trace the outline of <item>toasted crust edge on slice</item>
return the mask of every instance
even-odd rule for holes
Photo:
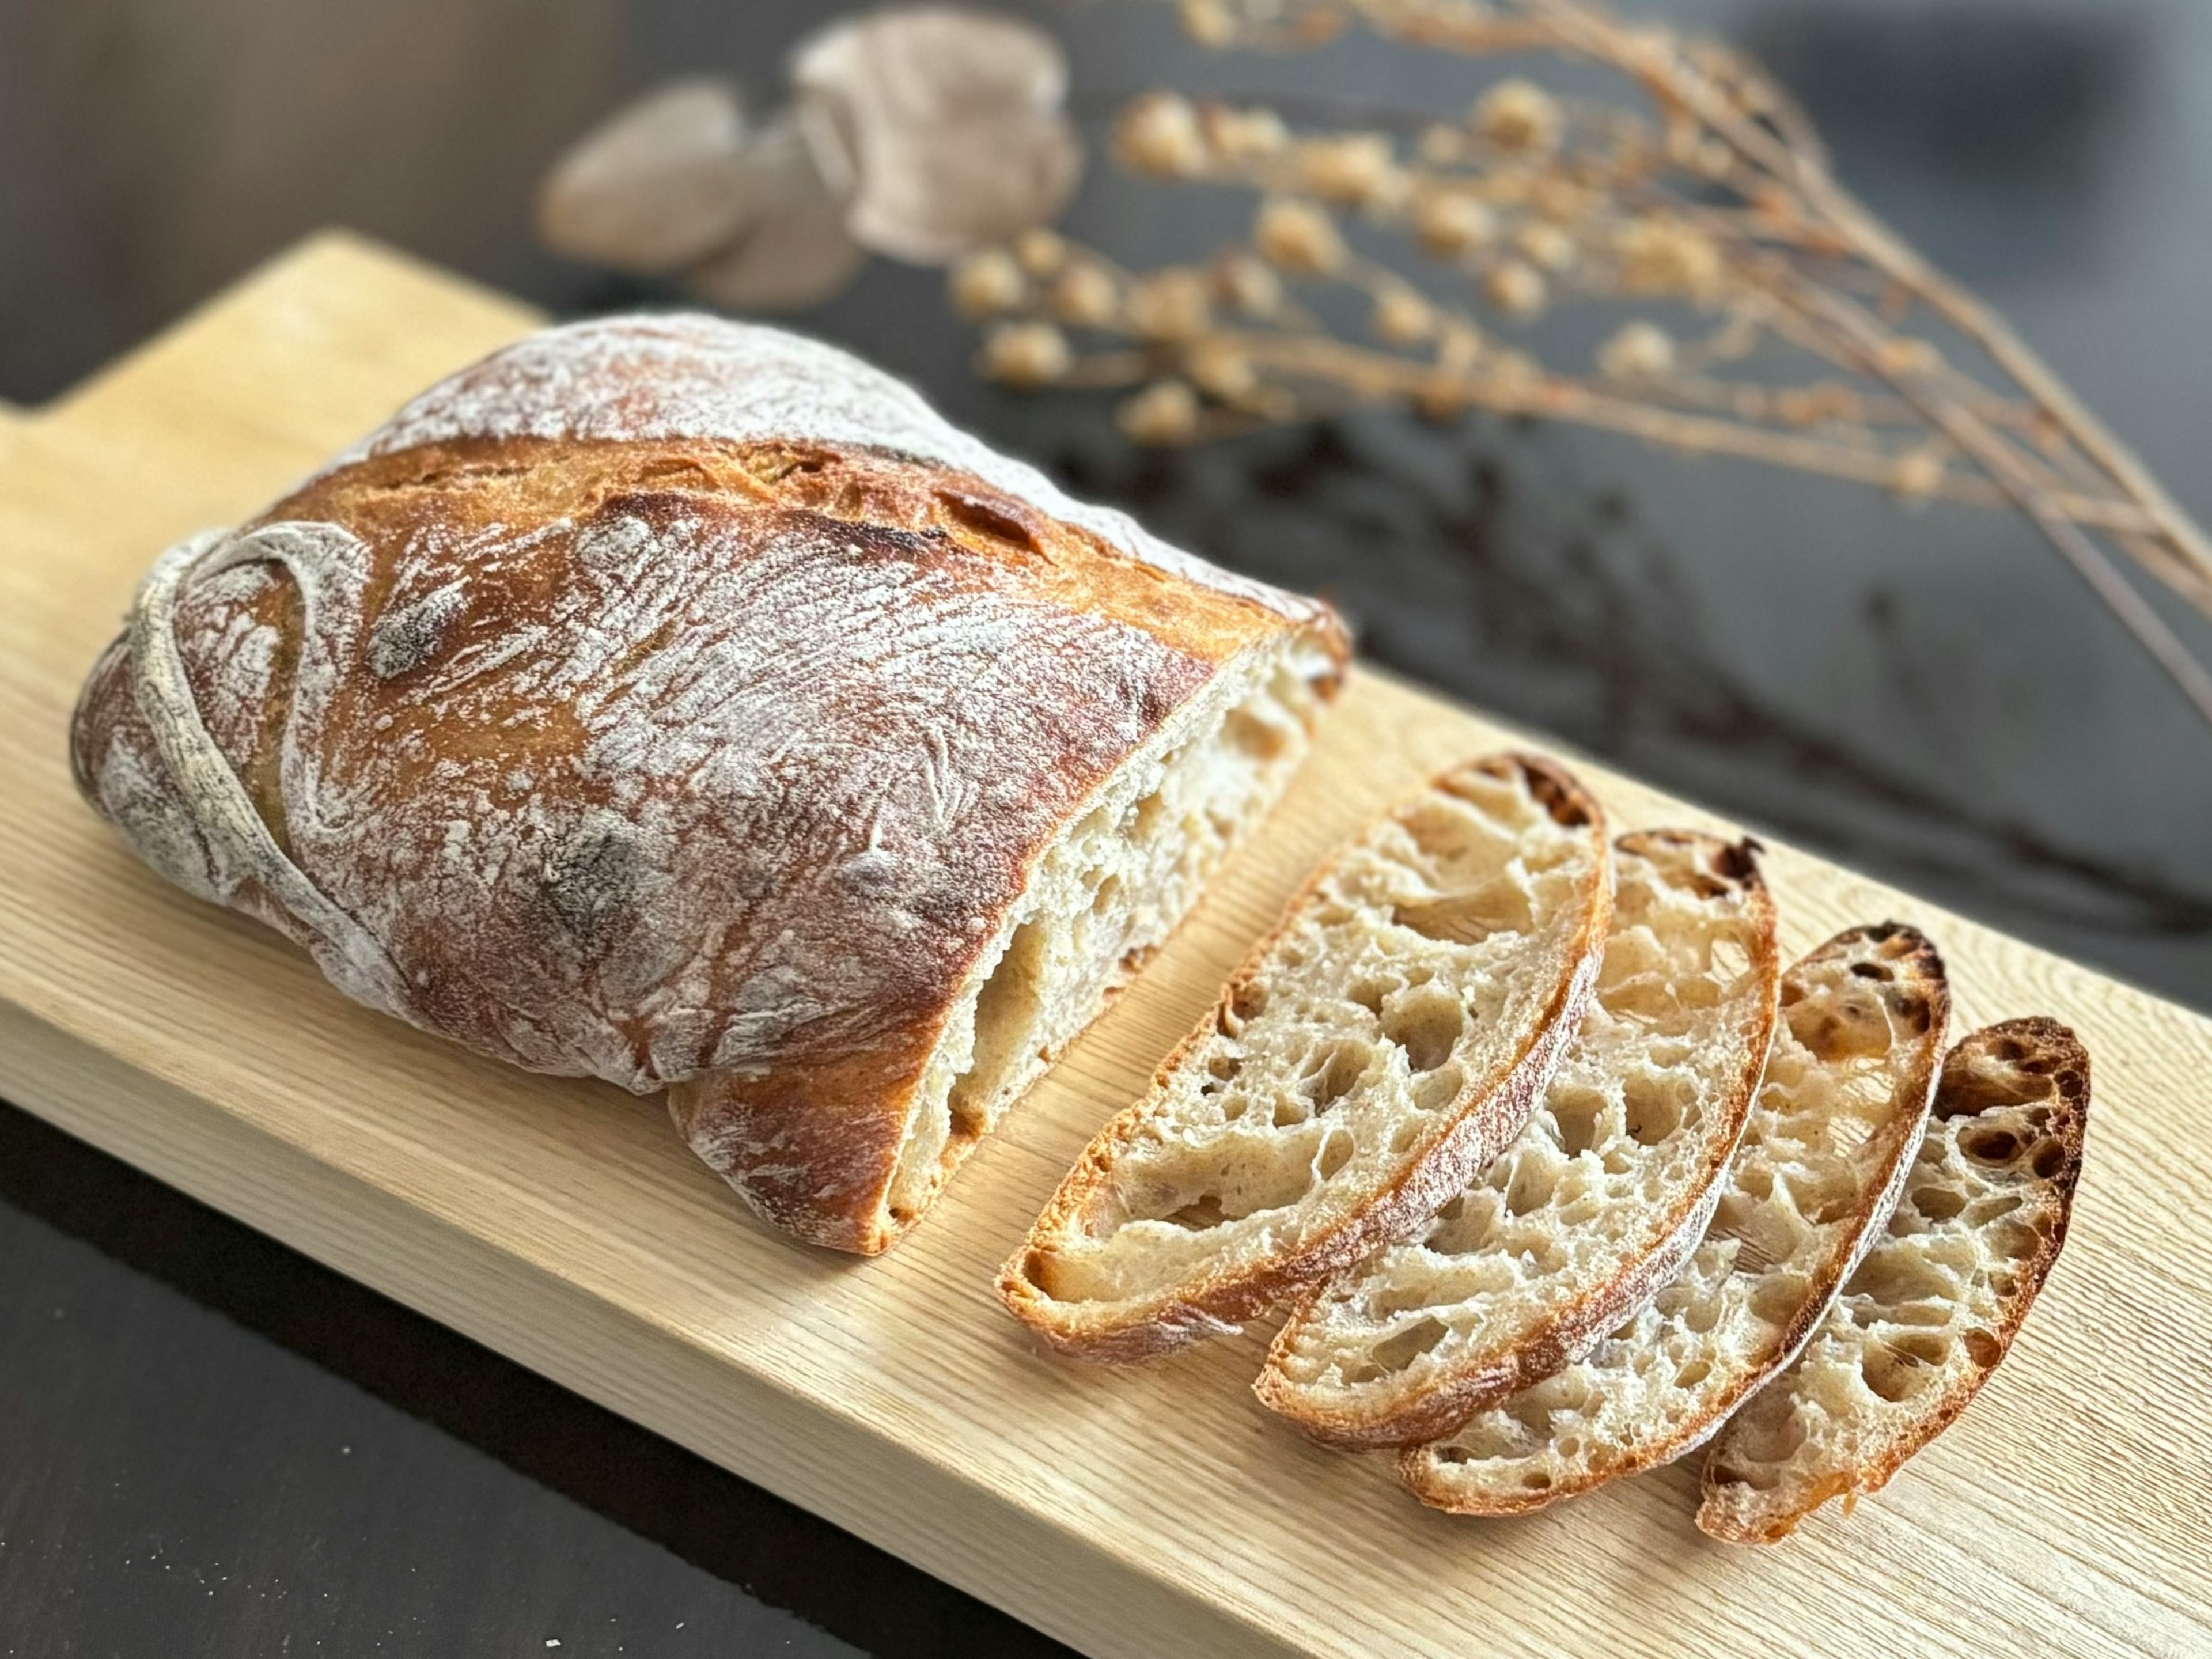
[[[1396,1470],[1402,1485],[1424,1504],[1449,1513],[1490,1517],[1526,1514],[1674,1461],[1694,1450],[1719,1432],[1735,1411],[1787,1368],[1810,1340],[1844,1285],[1881,1233],[1910,1176],[1921,1138],[1918,1133],[1901,1136],[1879,1189],[1860,1206],[1857,1239],[1850,1256],[1824,1290],[1816,1288],[1786,1328],[1771,1362],[1719,1407],[1664,1439],[1655,1440],[1604,1469],[1541,1492],[1460,1492],[1442,1473],[1431,1443],[1405,1448],[1398,1455]],[[1917,1119],[1923,1129],[1938,1078],[1951,1002],[1947,969],[1933,941],[1908,924],[1887,921],[1846,928],[1800,959],[1798,965],[1844,951],[1846,941],[1859,937],[1881,944],[1904,933],[1913,942],[1909,958],[1928,999],[1928,1017],[1934,1036],[1918,1066],[1897,1091],[1922,1103]]]
[[[1540,757],[1510,750],[1441,769],[1422,785],[1422,793],[1443,787],[1456,775],[1476,770],[1496,778],[1516,768],[1525,776],[1530,793],[1565,827],[1589,830],[1603,855],[1595,863],[1591,894],[1571,951],[1572,968],[1528,1042],[1486,1089],[1476,1079],[1455,1123],[1377,1199],[1291,1255],[1232,1274],[1218,1274],[1185,1296],[1158,1297],[1141,1315],[1101,1321],[1052,1297],[1032,1279],[1028,1265],[1034,1253],[1048,1249],[1104,1181],[1118,1148],[1146,1119],[1183,1058],[1210,1033],[1330,871],[1340,854],[1395,816],[1416,793],[1379,813],[1314,870],[1290,900],[1277,924],[1249,951],[1207,1012],[1158,1066],[1145,1097],[1115,1117],[1093,1138],[999,1275],[995,1289],[1007,1308],[1058,1354],[1103,1364],[1133,1364],[1158,1358],[1209,1337],[1227,1334],[1297,1291],[1340,1271],[1382,1243],[1410,1233],[1442,1206],[1533,1112],[1594,988],[1610,922],[1612,878],[1605,815],[1595,799],[1564,768]]]
[[[1652,843],[1689,847],[1702,854],[1705,872],[1741,890],[1757,945],[1746,971],[1763,973],[1767,984],[1761,1024],[1748,1046],[1750,1065],[1716,1118],[1723,1131],[1715,1136],[1703,1169],[1644,1250],[1609,1281],[1558,1309],[1517,1346],[1504,1353],[1475,1353],[1470,1364],[1396,1408],[1370,1415],[1320,1409],[1279,1369],[1320,1287],[1306,1297],[1276,1336],[1253,1390],[1262,1404],[1322,1443],[1352,1451],[1405,1446],[1443,1437],[1480,1410],[1557,1372],[1650,1299],[1677,1273],[1708,1226],[1759,1088],[1776,1018],[1780,968],[1776,905],[1757,864],[1759,843],[1747,836],[1735,843],[1694,830],[1628,831],[1614,839],[1615,851],[1638,854]]]
[[[1880,1490],[1905,1463],[1954,1423],[2004,1360],[2063,1250],[2084,1157],[2092,1096],[2092,1066],[2087,1051],[2073,1030],[2048,1016],[2028,1016],[1987,1026],[1960,1039],[1946,1060],[1935,1115],[1942,1119],[1942,1094],[1952,1066],[2009,1041],[2028,1051],[2009,1065],[2032,1059],[2045,1061],[2053,1081],[2048,1130],[2063,1148],[2062,1164],[2051,1176],[2037,1177],[2041,1212],[2050,1221],[2033,1255],[2008,1267],[2018,1285],[2011,1297],[1999,1298],[2001,1320],[1989,1334],[1996,1348],[1985,1363],[1969,1351],[1967,1370],[1932,1401],[1922,1401],[1876,1461],[1834,1474],[1786,1505],[1731,1497],[1748,1490],[1725,1478],[1725,1440],[1716,1444],[1705,1462],[1697,1524],[1707,1534],[1727,1543],[1778,1543],[1830,1499],[1844,1495],[1848,1504]],[[1772,1386],[1784,1389],[1790,1380],[1785,1371]],[[2071,1093],[2059,1081],[2069,1077],[2077,1081]]]

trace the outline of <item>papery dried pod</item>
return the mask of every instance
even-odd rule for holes
[[[728,245],[745,229],[754,206],[744,187],[749,133],[736,87],[720,78],[697,77],[672,81],[618,110],[570,147],[541,184],[536,205],[537,232],[548,247],[565,256],[642,275],[672,272]]]
[[[942,264],[1054,218],[1072,193],[1081,170],[1082,146],[1062,107],[1068,82],[1065,58],[1049,34],[1017,20],[954,8],[920,7],[881,12],[836,23],[802,43],[792,60],[792,82],[803,102],[823,119],[808,133],[822,145],[817,158],[833,183],[849,186],[847,227],[871,251],[916,264]]]
[[[805,140],[799,113],[787,113],[763,130],[745,152],[738,190],[747,207],[747,223],[738,239],[684,274],[685,285],[698,297],[719,307],[746,313],[800,310],[832,296],[848,284],[868,257],[846,228],[847,207],[823,177],[812,147]]]

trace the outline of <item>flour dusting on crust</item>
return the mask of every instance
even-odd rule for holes
[[[531,437],[620,441],[674,437],[748,441],[767,439],[873,446],[963,470],[1146,563],[1305,620],[1320,617],[1321,606],[1236,575],[1154,538],[1123,513],[1071,499],[1034,467],[1006,457],[946,422],[910,386],[835,347],[775,329],[690,313],[591,320],[543,331],[495,354],[415,399],[332,466],[453,439]]]

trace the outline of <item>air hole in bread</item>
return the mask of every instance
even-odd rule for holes
[[[1996,1366],[2003,1356],[2003,1345],[1992,1332],[1977,1328],[1966,1332],[1961,1340],[1969,1358],[1980,1369],[1986,1370]]]
[[[1995,1254],[2004,1260],[2018,1261],[2032,1259],[2042,1246],[2040,1237],[2035,1231],[2016,1221],[2007,1221],[1990,1231],[1990,1246]]]
[[[1852,964],[1849,971],[1855,976],[1881,982],[1888,982],[1893,979],[1893,971],[1887,965],[1879,962],[1862,961]]]
[[[1892,1029],[1881,1000],[1871,992],[1850,995],[1832,994],[1815,1002],[1801,1002],[1790,1006],[1785,1015],[1795,1039],[1821,1062],[1830,1064],[1886,1054],[1892,1044]]]
[[[1418,1073],[1431,1073],[1449,1060],[1465,1032],[1468,1016],[1458,1000],[1440,986],[1431,985],[1406,992],[1384,1007],[1382,1017],[1382,1034],[1405,1051],[1410,1069]]]
[[[1445,943],[1474,945],[1502,931],[1525,932],[1534,924],[1530,897],[1524,883],[1502,873],[1479,886],[1453,890],[1449,897],[1393,907],[1389,914],[1394,922],[1425,937]]]
[[[1411,1088],[1411,1101],[1416,1109],[1424,1113],[1434,1113],[1453,1107],[1465,1087],[1466,1079],[1461,1067],[1455,1063],[1441,1066],[1415,1079]]]
[[[1245,709],[1237,709],[1230,715],[1226,729],[1229,740],[1240,750],[1261,760],[1271,760],[1279,755],[1291,740],[1291,734],[1279,725],[1261,719]]]
[[[1849,1281],[1846,1295],[1862,1297],[1883,1304],[1948,1299],[1954,1285],[1951,1278],[1936,1266],[1899,1248],[1875,1249]]]
[[[1525,1215],[1549,1202],[1556,1188],[1552,1173],[1534,1158],[1523,1158],[1520,1162],[1507,1191],[1506,1206],[1509,1212],[1516,1216]]]
[[[1043,928],[1033,921],[1017,929],[1000,964],[984,985],[975,1003],[973,1055],[969,1068],[954,1082],[947,1100],[953,1125],[962,1131],[978,1132],[988,1126],[987,1114],[1008,1073],[1029,1059],[1041,1009],[1039,980],[1042,957],[1047,943]]]
[[[1571,1090],[1556,1084],[1547,1103],[1562,1152],[1572,1158],[1591,1150],[1599,1141],[1601,1119],[1607,1104],[1605,1096],[1592,1089]]]
[[[1966,1200],[1963,1195],[1952,1188],[1935,1184],[1913,1188],[1907,1201],[1923,1217],[1931,1223],[1942,1223],[1954,1218],[1965,1206]]]
[[[1802,1273],[1771,1273],[1763,1275],[1753,1288],[1748,1304],[1752,1316],[1770,1326],[1787,1325],[1802,1308],[1808,1288]]]
[[[1201,1231],[1218,1226],[1229,1218],[1223,1208],[1220,1195],[1217,1193],[1206,1193],[1163,1218],[1169,1224],[1191,1231]]]
[[[2066,1150],[2063,1143],[2055,1139],[2048,1139],[2037,1145],[2031,1163],[2031,1169],[2038,1178],[2047,1181],[2056,1178],[2066,1162]]]
[[[1711,1363],[1700,1358],[1686,1362],[1676,1370],[1674,1379],[1674,1386],[1682,1389],[1692,1389],[1702,1384],[1711,1370]]]
[[[1815,1175],[1788,1179],[1791,1196],[1800,1215],[1814,1225],[1824,1226],[1844,1221],[1859,1208],[1862,1195],[1852,1183],[1849,1169],[1830,1167]]]
[[[1371,1352],[1374,1363],[1388,1374],[1402,1371],[1421,1356],[1434,1349],[1449,1334],[1449,1328],[1433,1317],[1424,1317],[1375,1345]]]
[[[1315,1160],[1314,1170],[1318,1179],[1326,1180],[1336,1175],[1352,1158],[1356,1150],[1356,1142],[1351,1134],[1340,1129],[1331,1133],[1323,1143]]]
[[[1121,902],[1123,884],[1120,878],[1109,875],[1101,882],[1092,900],[1091,909],[1094,915],[1104,915],[1112,912]]]
[[[1860,1374],[1866,1387],[1881,1399],[1893,1404],[1909,1398],[1924,1381],[1924,1370],[1910,1356],[1898,1352],[1879,1340],[1869,1341],[1860,1356]]]
[[[1309,1057],[1298,1086],[1316,1115],[1326,1112],[1352,1092],[1373,1058],[1364,1047],[1349,1042],[1338,1042]]]
[[[1670,1080],[1634,1072],[1623,1079],[1623,1096],[1627,1133],[1642,1146],[1655,1146],[1672,1135],[1680,1127],[1684,1109]]]
[[[2010,1164],[2018,1156],[2021,1148],[2018,1137],[2007,1129],[1969,1130],[1960,1137],[1960,1146],[1967,1157],[1984,1164],[1997,1165]]]

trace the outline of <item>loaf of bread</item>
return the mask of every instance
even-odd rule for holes
[[[1784,977],[1768,1068],[1741,1144],[1705,1237],[1674,1280],[1583,1358],[1473,1417],[1450,1437],[1401,1454],[1400,1475],[1423,1502],[1461,1514],[1501,1515],[1533,1510],[1682,1455],[1705,1442],[1805,1345],[1863,1252],[1878,1238],[1908,1175],[1929,1115],[1949,1009],[1948,981],[1935,948],[1913,929],[1887,924],[1845,931],[1791,967]]]
[[[1730,1420],[1706,1455],[1698,1525],[1711,1535],[1736,1543],[1774,1543],[1831,1498],[1872,1493],[1957,1417],[2002,1359],[2061,1250],[2082,1160],[2090,1100],[2089,1057],[2072,1031],[2049,1018],[2008,1020],[1969,1035],[1946,1058],[1929,1127],[1889,1225],[1798,1359]]]
[[[1613,923],[1594,997],[1543,1101],[1520,1137],[1409,1240],[1382,1249],[1314,1293],[1279,1331],[1255,1389],[1261,1401],[1322,1441],[1349,1449],[1413,1443],[1444,1436],[1477,1411],[1556,1371],[1605,1336],[1670,1279],[1703,1235],[1747,1121],[1776,1020],[1778,975],[1775,911],[1750,847],[1686,831],[1624,834],[1615,844]]]
[[[1150,1092],[1097,1136],[1002,1273],[999,1290],[1011,1309],[1056,1349],[1083,1358],[1120,1362],[1149,1358],[1238,1325],[1417,1228],[1522,1129],[1585,1007],[1606,936],[1612,882],[1602,817],[1594,801],[1559,767],[1511,754],[1453,768],[1330,859],[1235,974],[1216,1007],[1163,1066]]]
[[[811,1242],[878,1252],[923,1212],[963,1155],[1177,923],[1224,854],[1283,790],[1342,673],[1346,641],[1327,607],[1233,577],[1158,542],[948,427],[908,388],[838,351],[774,331],[682,315],[598,321],[544,331],[460,372],[248,523],[193,538],[160,559],[82,694],[72,734],[78,785],[155,869],[191,893],[255,915],[308,950],[338,989],[372,1006],[521,1066],[662,1090],[690,1145],[763,1215]]]

